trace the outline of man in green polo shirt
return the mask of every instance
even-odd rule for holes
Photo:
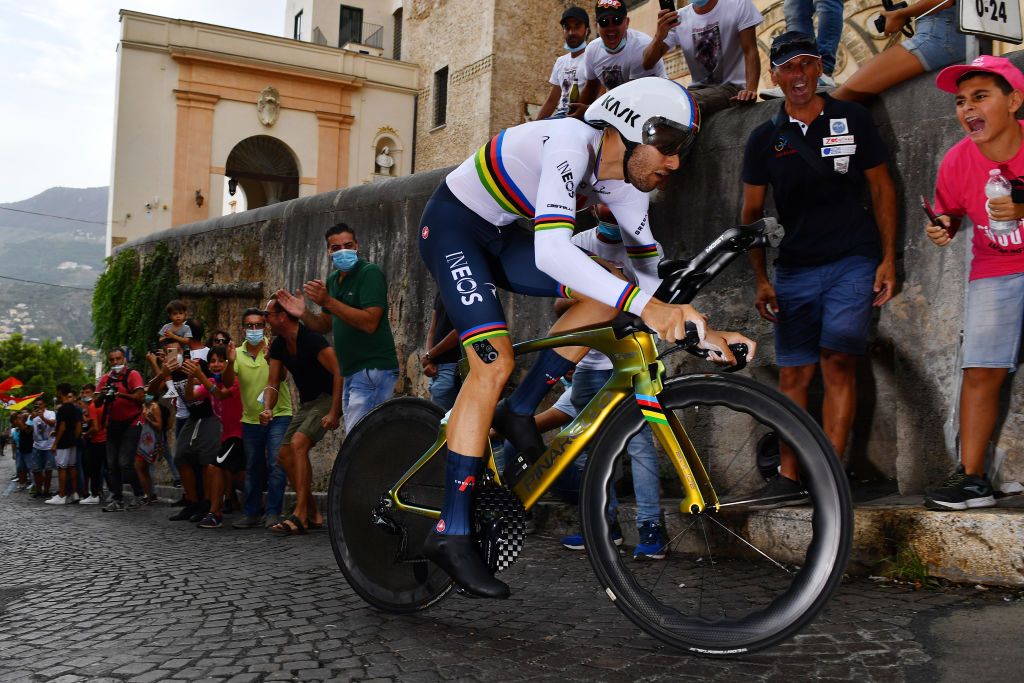
[[[344,381],[343,412],[347,433],[369,411],[392,396],[398,376],[398,362],[388,316],[387,282],[380,267],[359,257],[355,231],[344,223],[338,223],[325,232],[328,254],[335,270],[326,282],[314,279],[303,286],[304,294],[323,309],[319,315],[306,311],[300,296],[295,304],[302,303],[301,321],[312,331],[323,334],[333,329],[334,347]]]
[[[250,308],[242,313],[242,329],[245,339],[240,349],[235,348],[234,341],[229,344],[228,361],[222,380],[226,386],[231,386],[237,374],[243,406],[242,427],[244,448],[246,456],[246,491],[243,517],[231,525],[236,528],[270,527],[280,522],[284,494],[287,482],[285,472],[277,460],[281,441],[292,419],[292,407],[287,383],[279,387],[280,394],[273,410],[273,416],[266,426],[260,424],[264,390],[268,386],[269,364],[267,359],[266,314],[262,309]],[[266,493],[266,519],[261,519],[264,490]]]

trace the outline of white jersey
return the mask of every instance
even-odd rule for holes
[[[732,84],[742,88],[746,88],[746,78],[744,57],[740,39],[740,31],[760,25],[764,19],[751,0],[719,0],[714,8],[705,14],[697,14],[691,4],[678,10],[679,22],[668,34],[665,43],[669,48],[680,47],[695,85]]]
[[[637,272],[633,266],[633,260],[628,255],[620,236],[620,240],[613,240],[600,233],[596,228],[573,235],[572,242],[586,251],[620,269],[627,280],[635,284],[637,283]],[[594,349],[590,349],[583,359],[577,365],[577,369],[589,369],[600,370],[613,368],[611,360],[604,354]],[[658,245],[658,260],[664,256],[662,248]]]
[[[652,41],[651,37],[639,31],[628,29],[616,52],[608,52],[601,39],[595,40],[588,44],[585,50],[582,68],[584,80],[598,80],[608,90],[638,78],[650,76],[667,77],[663,61],[659,59],[652,69],[643,69],[643,54],[645,49]]]
[[[573,84],[577,85],[578,90],[582,91],[587,81],[582,74],[583,51],[574,57],[571,52],[561,56],[555,61],[549,81],[553,85],[561,88],[561,94],[558,105],[553,113],[557,115],[563,115],[568,113],[570,96]]]
[[[446,183],[453,194],[466,206],[486,221],[496,226],[505,226],[523,216],[533,220],[535,232],[535,261],[538,268],[569,290],[574,290],[618,309],[639,315],[661,282],[657,278],[659,247],[652,234],[648,217],[648,195],[622,180],[599,180],[602,132],[573,117],[530,122],[503,131],[446,177]],[[602,202],[612,210],[622,228],[625,248],[637,271],[638,285],[624,284],[593,261],[571,241],[576,211]]]

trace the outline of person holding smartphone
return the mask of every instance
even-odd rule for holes
[[[707,117],[736,103],[756,103],[761,70],[755,29],[764,19],[751,0],[695,0],[681,9],[675,11],[672,0],[662,0],[656,32],[652,41],[645,49],[643,55],[643,68],[654,67],[670,49],[680,47],[693,80],[687,87],[698,104],[702,116]]]

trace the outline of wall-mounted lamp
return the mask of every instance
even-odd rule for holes
[[[228,191],[230,196],[234,196],[236,193],[238,184],[238,180],[234,178],[228,178]]]
[[[201,192],[198,188],[195,192],[195,200],[197,207],[202,207],[204,202],[204,198]]]

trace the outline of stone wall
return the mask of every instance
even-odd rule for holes
[[[943,422],[948,418],[962,311],[966,239],[941,250],[926,240],[917,197],[930,193],[942,154],[962,135],[953,115],[952,97],[937,91],[926,76],[893,90],[870,109],[891,149],[900,216],[899,295],[879,313],[871,349],[860,370],[861,400],[851,451],[855,470],[897,477],[903,492],[917,492],[950,469],[943,437]],[[305,280],[329,273],[322,232],[339,219],[357,228],[362,253],[385,268],[391,286],[390,317],[402,369],[398,391],[425,395],[426,384],[419,370],[418,356],[429,321],[434,288],[417,254],[418,216],[445,171],[437,170],[371,185],[321,194],[160,233],[127,246],[146,251],[163,240],[179,253],[182,283],[189,285],[193,303],[232,330],[243,307],[261,303],[279,286],[295,289]],[[690,255],[738,219],[742,192],[739,174],[743,143],[751,129],[771,116],[778,104],[764,103],[719,114],[707,123],[684,173],[651,213],[655,233],[671,256]],[[771,384],[776,378],[770,327],[753,309],[754,287],[749,267],[738,262],[695,302],[720,328],[745,330],[762,344],[760,354],[750,373]],[[1018,382],[1006,399],[1009,414],[998,445],[1008,453],[1004,473],[1011,479],[1024,479],[1024,426],[1019,415],[1024,389]],[[548,303],[502,296],[517,340],[541,333],[552,321]],[[204,296],[204,292],[224,293],[209,285],[246,282],[261,295],[248,298]],[[337,449],[337,434],[317,450],[317,477],[323,476]]]

